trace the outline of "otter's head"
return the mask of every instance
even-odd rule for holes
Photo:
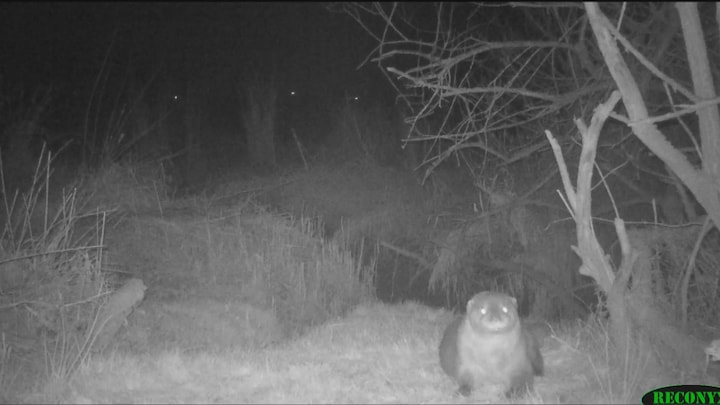
[[[486,291],[477,294],[467,303],[467,316],[473,329],[479,332],[496,333],[502,333],[515,327],[518,322],[517,303],[516,299],[503,293]]]

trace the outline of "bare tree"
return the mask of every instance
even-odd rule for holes
[[[572,66],[584,50],[571,43],[571,37],[561,30],[572,28],[559,20],[571,20],[580,9],[576,7],[551,6],[557,11],[550,19],[555,19],[561,31],[535,33],[536,40],[513,38],[514,27],[499,31],[499,37],[492,41],[478,34],[478,27],[486,23],[482,19],[474,21],[470,18],[465,26],[461,26],[464,17],[480,13],[477,6],[465,4],[436,4],[434,10],[413,10],[416,14],[433,13],[434,20],[415,22],[407,10],[396,4],[384,3],[371,6],[358,5],[346,6],[346,10],[378,40],[379,45],[369,60],[378,64],[398,88],[403,100],[410,107],[412,130],[405,142],[422,142],[443,143],[447,145],[425,160],[426,176],[443,161],[463,150],[479,150],[497,159],[503,164],[510,164],[526,157],[547,145],[534,133],[514,145],[504,145],[510,132],[530,128],[560,110],[570,107],[583,96],[608,89],[596,79],[578,70],[579,66]],[[426,117],[434,117],[432,128],[423,127],[418,124]],[[513,16],[496,24],[512,25]],[[565,72],[573,76],[569,79],[561,78],[557,72]],[[546,26],[548,21],[537,21],[536,27]],[[434,30],[425,31],[424,26],[433,24]],[[383,21],[382,29],[370,25]]]

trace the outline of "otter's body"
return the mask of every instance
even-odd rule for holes
[[[439,349],[440,362],[442,369],[459,383],[460,394],[467,395],[476,387],[487,384],[500,384],[504,387],[506,396],[522,393],[532,388],[534,376],[543,374],[543,360],[536,337],[524,329],[518,316],[515,299],[505,294],[487,291],[476,294],[467,304],[467,313],[463,316],[455,319],[445,330]]]

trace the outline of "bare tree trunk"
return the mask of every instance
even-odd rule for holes
[[[258,80],[239,89],[245,99],[245,107],[242,113],[243,123],[247,145],[248,156],[254,164],[271,167],[276,165],[276,149],[275,140],[277,109],[277,89],[273,80]]]
[[[691,2],[678,2],[676,5],[680,18],[695,95],[699,100],[711,100],[717,97],[714,85],[700,20],[697,8],[697,3]],[[703,171],[705,175],[717,181],[720,177],[720,116],[716,102],[697,110],[702,148]],[[705,198],[711,199],[714,195],[716,205],[718,198],[717,188],[703,191],[712,193]],[[717,216],[711,215],[716,225],[720,223]],[[715,213],[720,216],[720,211]]]
[[[708,213],[716,224],[720,223],[720,194],[718,194],[718,181],[720,170],[718,163],[720,149],[718,135],[720,126],[717,111],[716,102],[701,104],[703,100],[714,97],[712,78],[706,76],[705,68],[691,67],[696,64],[704,65],[709,70],[706,52],[697,52],[698,44],[705,47],[701,31],[699,35],[690,26],[700,28],[699,22],[681,13],[683,31],[686,35],[686,43],[695,87],[713,95],[702,94],[696,95],[684,89],[676,82],[669,83],[698,104],[688,112],[697,110],[701,123],[703,170],[696,170],[684,155],[671,144],[655,125],[660,119],[650,119],[646,106],[639,88],[621,54],[615,39],[624,40],[604,14],[600,10],[597,3],[585,3],[588,17],[609,70],[622,96],[623,102],[628,112],[628,123],[637,137],[657,156],[674,171]],[[678,7],[685,8],[693,4],[689,3]],[[696,17],[697,11],[696,5],[693,9]],[[693,14],[684,9],[684,13]]]

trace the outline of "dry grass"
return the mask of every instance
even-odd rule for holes
[[[124,225],[109,233],[111,263],[114,269],[146,280],[150,296],[165,300],[193,297],[246,302],[260,308],[272,310],[288,334],[295,334],[307,327],[344,313],[370,294],[367,283],[361,283],[359,276],[361,269],[342,245],[317,237],[319,222],[307,218],[291,219],[265,213],[258,209],[218,208],[201,217],[186,210],[166,211],[164,218],[149,216],[129,217]]]
[[[345,317],[334,319],[312,330],[302,337],[261,350],[238,346],[212,350],[187,350],[171,347],[141,355],[118,351],[96,358],[83,368],[69,388],[63,402],[72,403],[409,403],[508,403],[498,387],[490,386],[477,390],[468,398],[457,395],[455,385],[439,368],[437,356],[437,344],[444,327],[452,317],[450,313],[413,303],[394,305],[367,302]],[[605,384],[617,378],[597,350],[588,352],[586,346],[598,347],[597,339],[603,339],[596,329],[577,323],[556,327],[554,333],[545,340],[543,349],[546,365],[546,375],[537,379],[535,392],[515,401],[521,403],[627,403],[640,397],[624,397]]]
[[[322,224],[313,218],[294,219],[265,213],[261,209],[245,210],[224,206],[197,216],[195,210],[212,205],[196,201],[185,209],[164,207],[156,189],[143,188],[134,171],[113,165],[83,179],[82,185],[92,185],[93,194],[76,191],[64,198],[54,217],[49,215],[50,205],[41,195],[50,185],[49,162],[37,165],[35,185],[23,197],[22,204],[5,203],[8,220],[4,235],[5,263],[1,316],[4,333],[0,369],[4,395],[12,401],[53,402],[68,395],[68,381],[89,358],[94,341],[103,326],[96,324],[97,314],[109,292],[107,274],[118,285],[130,275],[143,280],[149,287],[146,302],[131,316],[129,327],[117,336],[113,346],[134,353],[148,353],[173,347],[191,351],[212,351],[232,347],[261,348],[290,336],[297,336],[311,326],[343,314],[371,295],[368,282],[361,282],[360,272],[369,272],[357,265],[343,245],[320,238]],[[125,221],[106,229],[103,214],[97,225],[80,221],[79,207],[86,204],[89,197],[93,204],[116,207],[125,213]],[[159,210],[150,210],[151,198],[139,198],[149,195],[155,196]],[[38,201],[44,201],[45,214],[34,213]],[[20,371],[23,360],[36,368],[27,372]],[[9,385],[18,380],[26,382],[11,389]],[[14,212],[17,205],[26,209]],[[109,268],[101,268],[107,260]]]
[[[118,353],[104,359],[98,359],[84,369],[72,387],[73,395],[67,402],[190,403],[368,403],[455,402],[459,399],[452,394],[454,387],[442,374],[437,365],[436,341],[449,317],[447,313],[414,304],[395,306],[369,304],[360,307],[347,317],[329,322],[299,339],[263,351],[235,350],[219,353],[184,353],[173,350],[141,358],[125,356]]]
[[[80,188],[88,194],[87,205],[91,207],[99,207],[110,210],[118,209],[131,212],[162,212],[164,206],[169,203],[172,192],[171,188],[168,184],[168,175],[165,171],[163,165],[159,163],[149,163],[139,164],[127,162],[118,162],[104,161],[98,169],[90,173],[86,173],[82,178]]]
[[[24,192],[9,193],[5,186],[4,173],[0,168],[3,196],[3,226],[0,238],[0,284],[2,288],[0,299],[0,326],[2,331],[2,345],[0,389],[8,398],[13,398],[29,386],[28,375],[33,380],[39,376],[50,381],[67,381],[87,359],[95,338],[102,328],[94,320],[106,294],[106,280],[101,271],[103,235],[107,215],[98,211],[90,214],[82,212],[83,198],[77,191],[63,192],[61,199],[52,206],[50,200],[51,156],[43,154],[38,161],[31,184]],[[22,370],[18,367],[25,363],[31,365]]]
[[[564,397],[568,402],[583,403],[630,403],[637,402],[645,392],[658,387],[674,384],[671,370],[663,371],[652,368],[649,364],[646,351],[637,346],[632,350],[625,353],[617,352],[611,342],[607,322],[603,317],[592,315],[588,321],[579,321],[562,325],[554,331],[554,339],[565,348],[563,357],[555,359],[557,367],[563,369],[558,379],[558,390],[570,381],[575,381],[569,385],[582,384],[583,389]],[[621,370],[612,365],[622,365]],[[554,365],[545,365],[548,369]]]

